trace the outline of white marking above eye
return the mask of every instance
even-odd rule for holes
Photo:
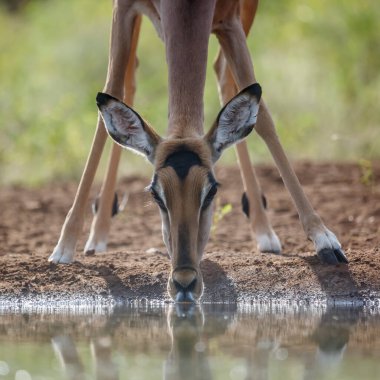
[[[205,184],[207,185],[203,187],[201,193],[201,203],[202,205],[208,193],[211,188],[211,185],[209,184]]]
[[[167,203],[166,199],[165,194],[162,187],[158,184],[155,188],[155,189],[163,202],[165,206],[166,207],[167,207]]]
[[[202,206],[209,192],[213,186],[213,184],[209,183],[208,183],[202,188],[201,195],[201,204]]]
[[[154,181],[156,182],[152,188],[152,185],[148,186],[147,189],[148,191],[152,189],[156,192],[164,204],[164,205],[167,209],[167,202],[164,191],[161,185],[159,180],[158,179]]]

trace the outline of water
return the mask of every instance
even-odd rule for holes
[[[264,304],[255,306],[227,305],[210,305],[182,308],[172,305],[83,309],[53,309],[6,311],[0,312],[0,379],[32,380],[61,379],[113,379],[193,379],[260,379],[361,379],[365,380],[380,379],[380,311],[362,308],[296,307]]]

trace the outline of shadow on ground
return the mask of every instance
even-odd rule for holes
[[[227,274],[221,266],[215,262],[209,259],[204,259],[201,264],[201,270],[202,270],[205,288],[203,299],[203,301],[208,302],[222,302],[227,300],[230,302],[236,302],[238,297],[234,284],[231,278],[228,277]]]

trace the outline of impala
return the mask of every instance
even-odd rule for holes
[[[250,161],[246,143],[243,139],[254,129],[267,145],[296,206],[303,228],[308,238],[313,241],[318,255],[325,262],[331,264],[346,263],[347,259],[336,236],[326,227],[307,199],[278,139],[273,121],[265,103],[261,98],[261,87],[257,84],[246,40],[256,12],[258,0],[134,0],[114,0],[114,6],[107,79],[103,92],[98,94],[97,101],[100,113],[95,136],[85,169],[72,207],[63,226],[60,238],[49,260],[55,263],[70,263],[73,259],[79,233],[82,229],[85,208],[91,186],[108,133],[117,144],[113,146],[109,166],[101,192],[97,211],[85,249],[87,254],[106,250],[107,240],[113,206],[115,182],[121,147],[130,149],[145,156],[153,164],[154,172],[150,191],[160,210],[164,241],[171,259],[172,268],[168,282],[168,292],[175,301],[197,301],[202,294],[203,284],[200,263],[209,235],[212,216],[212,201],[219,187],[212,168],[227,147],[235,144],[244,187],[244,208],[260,252],[280,253],[281,245],[267,218],[261,189]],[[167,136],[159,136],[143,117],[132,108],[135,87],[136,51],[142,15],[147,15],[165,44],[169,83],[169,110]],[[221,48],[214,66],[217,75],[220,98],[224,106],[217,116],[214,125],[205,134],[203,102],[209,35],[216,33]]]

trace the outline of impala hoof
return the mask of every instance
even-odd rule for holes
[[[54,264],[68,264],[72,263],[75,251],[75,249],[65,248],[63,248],[59,245],[57,245],[52,253],[49,258],[48,261]]]
[[[332,265],[343,263],[347,264],[348,260],[343,250],[341,249],[335,249],[325,248],[317,252],[317,254],[321,261],[324,263]]]
[[[261,253],[267,253],[280,254],[282,249],[280,240],[279,239],[275,232],[273,230],[269,232],[271,233],[257,235],[256,239],[258,248]]]
[[[324,263],[332,265],[342,263],[348,263],[348,259],[346,257],[344,252],[341,248],[341,245],[334,233],[333,233],[324,226],[323,230],[316,233],[311,238],[314,242],[318,256]]]

